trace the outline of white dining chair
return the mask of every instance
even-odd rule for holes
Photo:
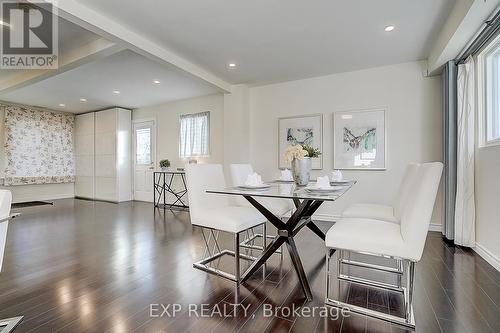
[[[416,327],[413,312],[413,294],[415,274],[415,263],[421,259],[440,181],[443,165],[438,162],[420,164],[415,170],[418,181],[414,182],[408,192],[408,202],[402,209],[400,223],[364,218],[342,218],[331,227],[326,236],[326,260],[327,266],[325,303],[330,306],[347,308],[352,311],[412,328]],[[399,317],[343,302],[339,299],[330,298],[330,260],[333,249],[337,250],[338,257],[336,274],[339,285],[341,280],[373,287],[397,291],[403,293],[405,309],[404,317]],[[396,269],[368,263],[348,261],[343,258],[343,252],[352,252],[375,256],[402,260],[407,282],[405,286],[400,283],[396,284],[384,283],[364,278],[343,274],[342,269],[344,264],[393,273],[399,275],[403,273]]]
[[[291,201],[283,199],[262,197],[257,200],[277,216],[284,216],[292,210],[295,209]],[[244,185],[246,181],[248,176],[254,172],[253,168],[251,164],[230,164],[230,171],[232,183],[233,186],[239,186]],[[243,198],[239,198],[238,204],[244,206],[251,206],[251,204]]]
[[[341,218],[364,218],[380,220],[395,223],[400,223],[401,213],[403,211],[406,204],[412,204],[408,202],[408,200],[411,190],[414,186],[414,182],[417,181],[417,171],[420,164],[416,163],[410,163],[406,169],[393,205],[387,205],[371,203],[357,203],[349,205],[341,214]],[[396,259],[395,264],[399,272],[402,272],[403,268],[403,264],[401,260]],[[399,274],[398,279],[401,278]]]
[[[12,200],[12,195],[10,191],[6,190],[0,190],[0,273],[2,269],[2,267],[5,248],[7,232],[9,223],[9,219],[11,218],[10,212]]]
[[[381,220],[390,222],[399,223],[401,218],[401,214],[404,209],[405,205],[409,204],[408,200],[415,181],[417,181],[416,176],[419,164],[415,163],[411,163],[407,167],[397,194],[395,202],[393,205],[388,205],[369,203],[357,203],[350,205],[342,212],[341,217],[344,218],[365,218]]]
[[[239,284],[241,282],[240,259],[254,261],[255,257],[240,253],[240,233],[260,225],[265,225],[266,218],[254,208],[232,205],[227,195],[207,193],[205,190],[225,188],[226,184],[222,166],[218,164],[188,164],[185,169],[189,203],[190,218],[192,225],[202,228],[202,233],[206,248],[203,260],[193,263],[193,267],[215,275],[226,278]],[[235,274],[230,274],[210,264],[224,255],[229,255],[235,257]],[[218,240],[219,232],[226,232],[234,235],[234,251],[226,249],[222,250]]]
[[[261,197],[256,199],[260,203],[278,217],[282,218],[292,211],[294,208],[293,203],[289,200],[275,198]],[[231,180],[233,186],[239,186],[244,185],[249,175],[255,172],[251,164],[231,164],[230,167]],[[257,249],[265,248],[267,239],[274,239],[275,236],[271,235],[267,235],[266,239],[264,239],[262,234],[252,232],[252,235],[248,235],[248,239],[240,243],[242,247]],[[246,199],[238,197],[236,200],[237,205],[248,207],[253,207]],[[261,237],[263,240],[263,247],[254,244],[254,240]],[[276,252],[282,255],[282,249]]]

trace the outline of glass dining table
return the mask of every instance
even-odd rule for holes
[[[227,195],[242,196],[262,214],[266,217],[269,222],[277,229],[277,235],[267,246],[259,257],[252,264],[242,276],[242,282],[246,280],[260,268],[269,258],[273,254],[284,244],[286,244],[292,263],[297,274],[302,288],[308,301],[312,300],[312,293],[297,248],[294,238],[305,226],[314,233],[323,241],[325,240],[325,235],[321,229],[313,222],[312,216],[324,202],[331,201],[335,201],[348,191],[357,181],[352,181],[336,183],[332,183],[333,189],[329,191],[312,190],[307,187],[296,186],[294,183],[287,182],[275,181],[268,183],[270,187],[261,189],[250,189],[239,187],[232,187],[217,189],[210,189],[206,191],[207,193]],[[275,215],[258,201],[259,197],[279,198],[293,200],[296,209],[286,221]],[[310,182],[309,186],[313,185],[315,182]]]

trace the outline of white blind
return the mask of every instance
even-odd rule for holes
[[[180,116],[180,134],[179,145],[180,157],[183,158],[201,156],[209,156],[209,119],[210,113],[208,112],[199,113]]]

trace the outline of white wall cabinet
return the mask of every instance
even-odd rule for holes
[[[76,116],[75,144],[76,158],[76,168],[77,178],[75,188],[75,195],[79,197],[116,202],[132,200],[132,171],[131,144],[132,140],[131,111],[117,108]]]

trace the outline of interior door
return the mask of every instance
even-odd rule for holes
[[[153,202],[153,173],[155,169],[156,151],[156,141],[155,124],[154,120],[144,121],[134,122],[133,128],[134,164],[134,200]]]

